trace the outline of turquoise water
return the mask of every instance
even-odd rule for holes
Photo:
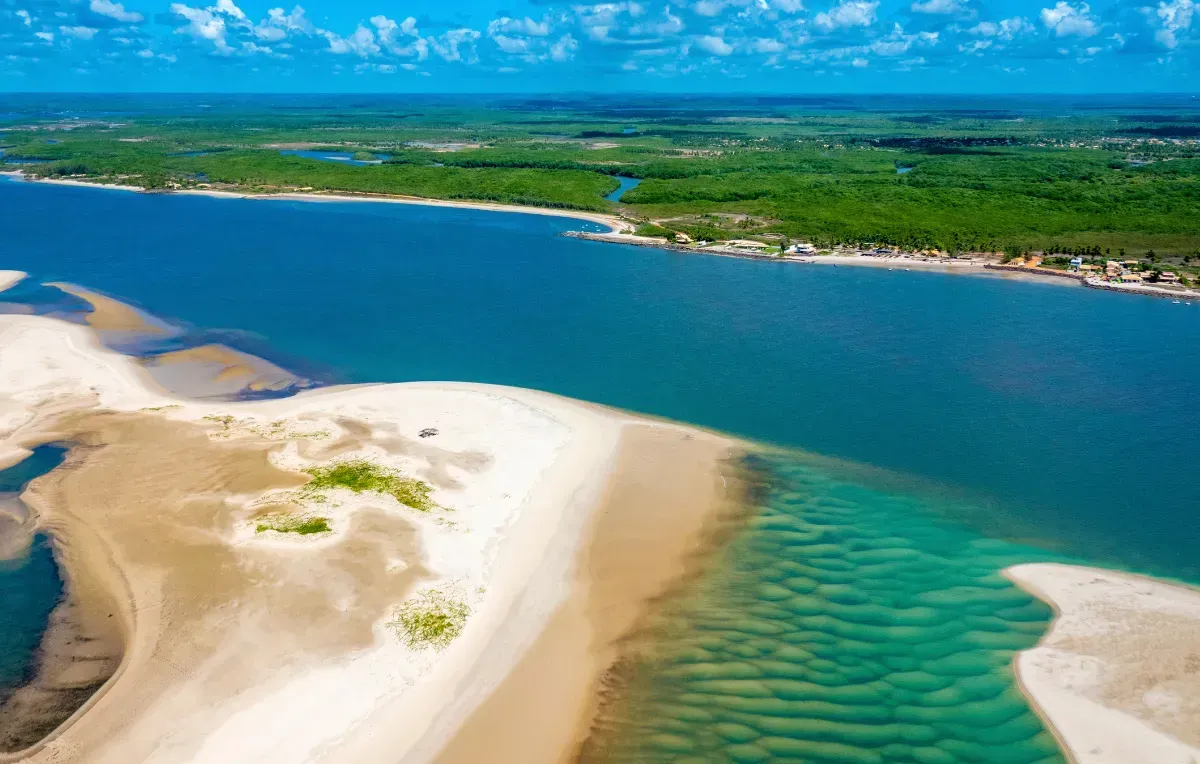
[[[1015,652],[1034,646],[1051,619],[1051,609],[1009,583],[997,572],[1012,564],[1054,558],[1039,549],[985,538],[948,519],[955,509],[882,483],[868,475],[798,454],[774,453],[752,459],[769,488],[760,499],[760,513],[733,543],[719,568],[649,627],[650,656],[633,667],[625,701],[602,715],[603,732],[591,740],[585,762],[761,762],[783,760],[869,764],[888,762],[921,764],[1062,762],[1055,741],[1016,688],[1010,665]]]
[[[1200,537],[1200,487],[1193,475],[1200,445],[1200,315],[1195,307],[1074,287],[940,274],[709,258],[562,238],[562,231],[596,227],[565,219],[383,204],[322,204],[144,195],[0,182],[0,205],[24,225],[7,230],[3,266],[81,284],[133,302],[149,312],[323,381],[469,380],[531,387],[698,424],[845,460],[773,455],[759,461],[767,484],[762,519],[736,540],[723,567],[658,624],[668,646],[638,670],[628,709],[615,709],[609,721],[618,734],[603,756],[626,761],[798,759],[817,761],[1054,761],[1054,745],[1014,689],[1008,666],[1014,652],[1037,641],[1050,613],[997,574],[1012,562],[1066,556],[1200,581],[1193,540]],[[893,471],[889,478],[855,463]]]
[[[619,202],[622,195],[627,191],[639,185],[642,181],[639,179],[626,176],[614,176],[620,183],[619,187],[613,192],[605,197],[608,201]]]
[[[62,597],[63,585],[53,555],[49,537],[38,533],[27,553],[15,559],[0,561],[0,647],[0,702],[29,676],[38,646],[50,615]],[[65,449],[52,446],[37,447],[23,462],[0,471],[0,496],[19,494],[29,482],[57,467],[65,457]]]

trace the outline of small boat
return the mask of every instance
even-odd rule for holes
[[[1179,300],[1173,300],[1173,304],[1181,304],[1181,301]]]

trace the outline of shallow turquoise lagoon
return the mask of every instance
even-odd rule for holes
[[[685,421],[836,460],[772,451],[758,459],[767,484],[760,519],[733,543],[727,560],[658,624],[670,652],[658,652],[636,672],[627,709],[615,709],[609,721],[619,733],[603,755],[621,761],[966,761],[1031,762],[1057,759],[1054,745],[1014,688],[1008,662],[1043,633],[1050,611],[998,576],[1009,563],[1062,556],[1198,581],[1200,408],[1200,308],[1052,284],[876,269],[755,262],[670,253],[562,238],[562,231],[596,226],[566,219],[375,203],[325,204],[164,196],[0,182],[0,207],[11,213],[0,265],[104,291],[190,329],[193,338],[228,343],[323,381],[468,380],[530,387]],[[27,285],[46,306],[55,300]]]
[[[733,543],[719,566],[659,617],[643,636],[648,656],[626,670],[630,683],[623,701],[608,708],[583,760],[590,762],[749,762],[786,761],[917,764],[1062,762],[1055,742],[1015,686],[1010,664],[1016,652],[1034,645],[1049,624],[1051,609],[1008,582],[997,572],[1015,563],[1050,559],[1040,550],[985,538],[948,519],[953,510],[926,496],[919,498],[857,471],[799,454],[773,453],[750,458],[763,485],[759,513]]]

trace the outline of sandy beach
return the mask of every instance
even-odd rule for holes
[[[618,216],[588,211],[504,204],[480,201],[445,200],[411,196],[361,193],[291,192],[264,194],[251,194],[209,189],[188,189],[172,191],[153,192],[249,200],[286,200],[310,202],[375,202],[456,208],[498,212],[505,212],[568,218],[592,222],[609,228],[611,232],[632,231],[634,226]],[[146,193],[144,189],[134,186],[98,183],[67,179],[34,179],[24,175],[20,170],[0,174],[21,177],[30,182]]]
[[[1200,590],[1143,577],[1084,567],[1053,564],[1028,564],[1006,569],[1007,578],[1054,607],[1057,615],[1049,632],[1036,648],[1020,653],[1014,664],[1023,689],[1078,764],[1194,764],[1200,756]]]
[[[0,315],[0,463],[11,464],[36,443],[66,439],[76,444],[65,466],[35,481],[25,495],[42,528],[54,535],[77,625],[101,644],[119,645],[119,668],[113,654],[66,657],[66,666],[105,686],[45,741],[3,760],[37,762],[127,762],[478,761],[497,728],[507,730],[501,761],[559,761],[585,736],[594,699],[625,632],[636,627],[642,610],[694,568],[731,485],[722,472],[737,446],[720,437],[531,391],[451,382],[330,388],[267,402],[196,402],[165,393],[135,360],[100,347],[92,329],[42,317]],[[433,507],[421,512],[385,494],[335,488],[317,496],[297,490],[309,479],[302,471],[340,463],[361,458],[429,486]],[[447,600],[466,613],[460,632],[443,649],[403,638],[404,608]],[[304,536],[263,527],[276,517],[321,516],[330,530]],[[515,694],[549,714],[536,718],[502,700]]]
[[[0,292],[4,292],[26,278],[27,274],[21,271],[9,270],[0,270]]]

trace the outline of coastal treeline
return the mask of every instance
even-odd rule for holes
[[[30,174],[130,183],[152,189],[204,185],[255,192],[319,190],[478,200],[569,209],[617,211],[664,232],[709,239],[770,235],[827,247],[848,244],[948,251],[1067,252],[1101,250],[1185,256],[1200,251],[1200,164],[1196,114],[1088,110],[1064,115],[1057,105],[1041,113],[1016,107],[876,112],[866,103],[821,114],[822,105],[774,101],[691,101],[637,106],[564,100],[512,99],[479,104],[445,98],[410,109],[373,108],[368,99],[360,109],[223,106],[202,117],[151,112],[119,122],[40,117],[1,127],[6,158],[37,162],[21,166]],[[280,153],[292,149],[385,159],[371,167]],[[615,204],[603,198],[619,187],[615,175],[641,180]],[[711,216],[738,216],[739,227],[725,226]]]

